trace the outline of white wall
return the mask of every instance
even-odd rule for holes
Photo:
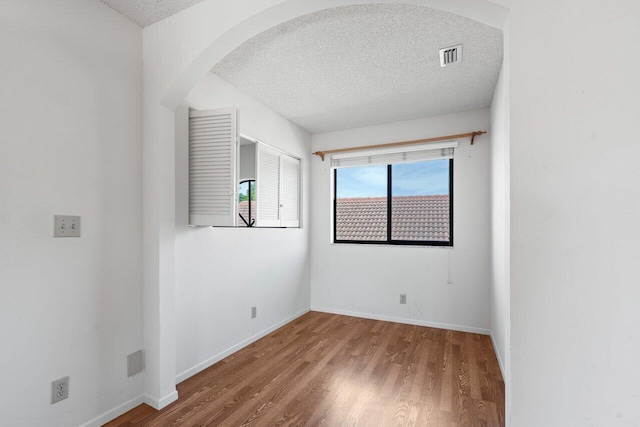
[[[125,409],[141,401],[142,375],[127,378],[126,355],[142,348],[141,190],[141,118],[142,30],[97,0],[33,1],[0,1],[0,173],[0,336],[2,340],[0,363],[5,386],[0,392],[0,424],[10,426],[75,426],[107,413],[93,422],[99,424],[118,414],[110,409]],[[53,238],[53,214],[82,215],[82,238]],[[70,398],[51,406],[51,380],[70,375]]]
[[[175,320],[174,311],[175,273],[174,269],[175,255],[175,118],[173,113],[202,76],[229,52],[246,40],[262,31],[303,14],[341,5],[369,2],[371,0],[245,0],[241,2],[222,2],[215,0],[207,0],[144,29],[143,34],[144,77],[143,110],[144,137],[143,142],[144,163],[143,172],[143,237],[144,259],[143,266],[145,311],[144,320],[145,346],[147,353],[145,379],[145,401],[159,408],[175,398]],[[469,17],[499,28],[504,20],[506,9],[486,0],[461,0],[454,2],[444,2],[440,0],[382,0],[388,2],[407,2],[440,8]]]
[[[490,326],[490,295],[489,138],[483,134],[472,147],[468,138],[460,141],[454,157],[454,248],[438,247],[331,244],[332,222],[331,170],[328,157],[324,162],[315,155],[312,161],[312,269],[312,309],[421,324],[487,333]],[[480,109],[467,112],[322,134],[312,135],[312,151],[433,137],[489,129],[489,109]],[[408,295],[407,305],[398,304],[401,292]]]
[[[640,229],[636,225],[638,211],[636,159],[640,157],[634,123],[639,115],[637,78],[639,2],[632,0],[612,0],[608,2],[586,2],[578,0],[545,0],[529,2],[511,0],[438,2],[414,2],[446,8],[459,5],[461,13],[477,10],[493,14],[490,6],[498,4],[510,8],[511,67],[509,88],[511,187],[511,329],[513,426],[633,425],[640,416],[637,410],[639,374],[632,368],[640,351],[637,302],[639,298],[640,266],[636,260]],[[208,1],[145,29],[145,146],[153,155],[145,159],[146,180],[145,219],[161,218],[147,233],[146,252],[164,251],[162,260],[172,264],[174,191],[173,184],[151,178],[170,168],[173,180],[173,115],[161,107],[163,97],[178,93],[216,63],[210,59],[222,54],[221,46],[235,47],[238,40],[222,36],[236,25],[249,37],[251,28],[277,15],[281,5],[290,14],[303,13],[312,2],[247,0],[242,2]],[[160,301],[164,307],[158,317],[145,320],[149,337],[159,342],[164,328],[172,323],[171,299],[173,272],[154,260],[145,263],[146,301]],[[154,379],[166,380],[176,364],[166,363],[153,373]],[[173,349],[156,345],[151,351],[165,354]],[[210,45],[212,54],[202,56]],[[253,17],[260,11],[269,16]]]
[[[176,338],[177,345],[176,370],[180,381],[208,366],[240,346],[308,310],[310,297],[310,261],[308,220],[310,135],[212,73],[207,73],[186,99],[185,104],[199,110],[236,106],[239,110],[239,131],[280,149],[302,159],[303,182],[302,187],[302,228],[277,229],[188,227],[188,137],[186,129],[186,109],[180,111],[177,127],[179,135],[176,144]],[[256,319],[249,318],[251,306],[257,306],[258,315]]]
[[[505,366],[508,351],[510,314],[509,303],[509,256],[509,231],[509,134],[508,101],[507,95],[508,91],[507,72],[503,64],[496,87],[491,108],[491,228],[492,232],[491,261],[491,325],[492,335],[503,374],[507,377]]]
[[[510,16],[511,228],[511,334],[512,426],[541,426],[637,426],[640,419],[640,371],[635,368],[640,352],[640,278],[639,247],[640,183],[638,121],[640,114],[640,2],[628,0],[597,1],[544,0],[533,2],[512,1]]]

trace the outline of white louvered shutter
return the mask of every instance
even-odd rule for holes
[[[300,160],[282,153],[281,160],[282,173],[281,194],[281,225],[285,227],[299,227],[299,218],[300,172]]]
[[[263,144],[258,144],[257,147],[257,202],[256,225],[263,227],[277,227],[281,226],[280,217],[280,180],[281,176],[280,159],[281,153],[268,147]]]
[[[232,108],[204,111],[191,111],[189,121],[189,224],[201,226],[235,226],[235,214],[236,206],[235,199],[237,123],[237,110]]]

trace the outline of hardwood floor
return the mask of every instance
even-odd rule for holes
[[[313,312],[311,312],[177,385],[180,399],[158,412],[144,404],[105,425],[107,426],[278,426],[282,425],[313,426],[504,426],[504,384],[489,336]]]

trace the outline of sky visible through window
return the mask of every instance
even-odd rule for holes
[[[449,159],[443,159],[393,165],[392,188],[393,196],[440,195],[449,195]],[[362,167],[342,168],[337,170],[337,198],[368,197],[386,197],[387,165],[375,165]]]

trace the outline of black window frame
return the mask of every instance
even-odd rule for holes
[[[428,246],[453,247],[454,237],[454,165],[452,157],[449,161],[449,241],[442,241],[426,240],[422,241],[408,240],[394,240],[391,238],[392,232],[392,168],[393,164],[387,164],[387,240],[337,240],[337,172],[339,168],[334,168],[333,185],[334,183],[333,196],[333,243],[342,244],[344,243],[349,244],[391,245],[418,246]]]

